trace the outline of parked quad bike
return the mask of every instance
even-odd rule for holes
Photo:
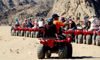
[[[48,58],[50,58],[52,53],[58,53],[59,58],[71,58],[72,56],[72,43],[71,45],[72,36],[68,35],[70,36],[65,37],[67,38],[62,40],[52,39],[47,39],[43,40],[45,39],[40,39],[40,44],[38,45],[37,52],[38,59],[42,59],[46,57],[45,56]],[[62,32],[66,34],[71,34],[70,30],[69,32]]]
[[[84,30],[83,33],[83,44],[92,44],[92,36],[93,32],[91,31]]]
[[[79,43],[79,44],[83,43],[83,31],[81,30],[75,30],[75,43]]]

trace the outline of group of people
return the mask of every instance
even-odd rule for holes
[[[38,29],[43,28],[45,29],[45,31],[43,35],[43,38],[45,34],[50,35],[47,33],[51,33],[55,35],[58,40],[60,38],[58,37],[63,38],[64,38],[61,31],[61,27],[65,28],[66,26],[67,28],[67,30],[73,30],[77,29],[76,23],[73,21],[71,17],[70,17],[66,19],[65,17],[61,17],[61,20],[59,20],[59,15],[55,14],[53,14],[52,17],[47,19],[46,21],[42,18],[38,19],[40,20],[36,19],[35,20],[35,21],[30,20],[32,19],[25,19],[23,23],[21,25],[16,17],[15,22],[17,23],[15,23],[13,27],[12,25],[12,29],[15,27],[22,26],[22,28],[40,28]],[[92,18],[88,16],[85,17],[85,23],[84,21],[85,27],[81,29],[83,29],[90,30],[88,31],[93,31],[94,28],[92,27],[99,27],[97,30],[100,30],[100,24],[100,20],[96,19],[97,18],[93,16]],[[96,22],[98,22],[97,26],[96,23]]]

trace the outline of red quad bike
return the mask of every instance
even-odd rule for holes
[[[24,28],[20,27],[19,28],[19,36],[24,36]]]
[[[51,57],[51,53],[58,53],[59,58],[71,58],[72,56],[72,43],[71,45],[72,36],[68,35],[70,36],[65,37],[67,38],[62,40],[52,39],[47,39],[43,40],[45,39],[40,39],[40,44],[38,45],[37,52],[38,58],[41,59],[45,58],[45,55],[48,59],[49,58]],[[63,31],[63,33],[68,34],[72,34],[72,32],[70,31]]]
[[[40,36],[41,34],[42,36],[41,35],[42,38],[43,34],[44,29],[31,29],[31,37],[34,38],[32,37],[39,38]]]
[[[18,27],[13,29],[14,36],[19,36],[19,28],[21,27]]]
[[[83,30],[75,30],[75,43],[80,43],[78,44],[83,43]]]
[[[88,44],[92,44],[92,38],[93,32],[91,31],[83,30],[83,44],[86,44],[84,43]]]
[[[38,32],[35,33],[35,37],[38,38],[43,37],[44,29],[45,28],[40,28]]]
[[[24,35],[25,37],[29,37],[29,28],[24,28]]]
[[[11,36],[15,36],[16,33],[15,32],[14,27],[11,31]]]

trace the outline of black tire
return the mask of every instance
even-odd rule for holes
[[[15,36],[15,31],[13,29],[11,32],[11,36]]]
[[[78,36],[78,42],[79,44],[83,43],[83,35],[81,34],[79,35]]]
[[[26,31],[26,37],[29,37],[29,31]]]
[[[96,36],[94,34],[92,37],[92,45],[96,45]]]
[[[75,36],[75,43],[78,43],[78,36]]]
[[[35,32],[32,31],[31,34],[31,38],[34,38],[35,36]]]
[[[87,35],[86,38],[86,44],[92,44],[92,36],[91,35]]]
[[[46,54],[46,58],[50,58],[51,57],[51,53],[49,49],[45,54]]]
[[[59,48],[58,54],[59,56],[59,58],[71,58],[72,56],[72,45],[69,45]]]
[[[24,36],[24,31],[21,31],[21,36]]]
[[[19,35],[19,31],[16,31],[16,36],[18,36]]]
[[[96,37],[96,45],[99,46],[100,46],[100,36],[98,34]]]
[[[29,37],[31,37],[31,32],[29,32]]]
[[[21,31],[19,31],[18,36],[21,36]]]
[[[86,44],[86,36],[83,36],[83,44]]]
[[[39,38],[39,32],[35,32],[35,38]]]
[[[24,31],[24,37],[26,37],[26,31]]]
[[[45,49],[43,45],[41,44],[39,44],[37,49],[37,53],[38,59],[42,59],[45,58]]]

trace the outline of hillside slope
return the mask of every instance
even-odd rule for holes
[[[34,19],[37,17],[43,17],[47,16],[47,15],[50,10],[51,9],[52,9],[53,4],[53,0],[0,0],[0,22],[6,24],[6,23],[9,24],[7,23],[11,24],[11,22],[14,22],[14,18],[19,18],[17,19],[22,20],[26,18],[32,17]]]
[[[60,15],[61,16],[65,16],[66,17],[73,16],[71,17],[75,20],[84,20],[84,18],[86,15],[93,16],[94,15],[98,15],[99,17],[100,13],[100,10],[99,12],[100,8],[99,5],[100,5],[99,1],[100,2],[99,0],[55,0],[53,8],[49,13],[48,16],[50,16],[54,13],[56,13]]]

